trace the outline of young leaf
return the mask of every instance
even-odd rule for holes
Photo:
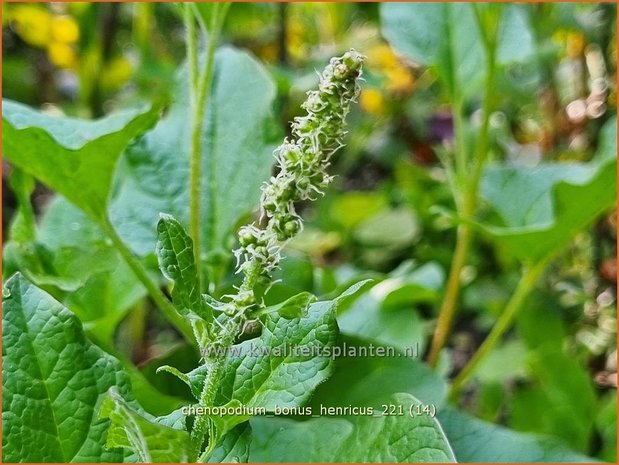
[[[167,372],[175,376],[186,384],[190,389],[193,396],[198,400],[200,399],[201,391],[202,390],[207,372],[207,365],[201,365],[188,373],[183,373],[176,368],[165,364],[157,369],[157,373],[162,372]]]
[[[231,48],[224,48],[217,51],[212,92],[208,100],[203,138],[203,171],[205,178],[202,184],[203,251],[212,252],[218,248],[223,249],[225,239],[240,216],[254,208],[258,201],[261,183],[269,177],[275,140],[272,129],[271,106],[275,96],[275,86],[261,65],[245,53]],[[188,174],[190,130],[189,119],[190,106],[185,68],[179,75],[175,99],[167,114],[154,129],[129,148],[124,157],[117,195],[111,205],[112,221],[134,252],[144,256],[152,251],[156,243],[155,228],[160,212],[167,212],[186,225],[188,221]]]
[[[345,419],[324,417],[301,422],[277,418],[271,419],[258,417],[251,419],[252,433],[249,462],[387,462],[391,463],[406,462],[410,463],[431,462],[454,462],[454,456],[450,446],[438,422],[428,415],[418,415],[411,417],[408,413],[411,407],[419,404],[419,400],[408,394],[399,393],[392,396],[387,400],[389,404],[401,406],[407,414],[400,416],[356,416]]]
[[[197,271],[193,253],[193,242],[180,223],[170,215],[161,214],[157,227],[158,238],[156,248],[160,269],[164,276],[174,283],[172,294],[173,301],[179,312],[184,315],[193,312],[207,321],[212,321],[212,315],[210,307],[205,305],[200,293]]]
[[[110,420],[111,424],[107,434],[107,448],[124,448],[132,451],[137,455],[139,462],[150,463],[173,463],[186,462],[188,458],[189,435],[186,431],[175,429],[159,422],[145,414],[140,414],[131,407],[116,390],[111,389],[101,407],[100,417]]]
[[[131,140],[148,129],[157,121],[161,109],[158,105],[145,109],[125,111],[94,121],[82,120],[71,118],[50,116],[13,101],[3,100],[3,128],[2,151],[7,160],[62,194],[96,221],[101,222],[105,215],[113,176],[118,158]]]
[[[109,422],[97,418],[96,411],[109,388],[115,386],[121,391],[127,391],[128,381],[119,362],[88,341],[85,337],[78,319],[58,302],[17,274],[5,283],[3,289],[3,332],[2,336],[3,404],[2,414],[3,430],[3,460],[7,462],[80,462],[122,461],[123,455],[118,451],[109,451],[104,449],[104,435]]]
[[[257,313],[257,315],[266,315],[276,313],[287,319],[291,319],[303,316],[309,305],[316,300],[316,297],[312,294],[308,292],[301,292],[278,304],[260,309]]]

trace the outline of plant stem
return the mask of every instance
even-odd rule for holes
[[[487,61],[487,70],[485,80],[485,92],[482,110],[483,117],[478,139],[476,143],[473,161],[472,172],[468,173],[467,167],[462,159],[456,165],[456,180],[463,181],[469,175],[469,179],[465,186],[464,199],[456,197],[455,200],[459,215],[466,221],[476,212],[478,192],[482,172],[488,158],[489,144],[489,125],[490,117],[494,104],[494,94],[496,67],[496,43],[494,37],[484,42]],[[439,314],[428,357],[428,362],[432,367],[436,366],[441,351],[445,344],[451,330],[457,307],[461,286],[460,276],[472,243],[473,231],[470,223],[461,223],[458,227],[456,245],[448,278],[446,290],[440,309]],[[454,111],[454,119],[457,145],[456,152],[461,157],[466,155],[466,147],[461,146],[467,142],[463,134],[464,128],[461,112],[462,104],[456,104]]]
[[[214,57],[221,28],[229,5],[222,5],[217,3],[213,5],[214,10],[212,23],[209,32],[209,37],[205,63],[203,72],[198,76],[197,64],[198,60],[198,51],[196,41],[195,19],[191,7],[186,5],[185,16],[185,21],[187,29],[187,50],[190,67],[190,87],[192,91],[192,123],[190,161],[190,232],[194,245],[194,257],[197,267],[199,283],[202,283],[201,250],[201,208],[200,204],[201,192],[202,138],[203,127],[208,99],[212,85],[214,66]]]
[[[211,362],[200,397],[199,402],[199,406],[211,406],[214,404],[217,391],[225,363],[226,357],[225,353],[229,347],[233,344],[236,332],[236,328],[230,328],[222,338],[220,345],[220,349]],[[202,453],[202,447],[206,435],[209,430],[209,417],[205,415],[200,415],[196,417],[191,433],[192,461],[205,462],[215,446],[216,438],[211,434],[209,438],[209,443],[205,451]]]
[[[489,334],[468,363],[460,372],[454,380],[450,392],[450,397],[454,398],[459,391],[470,378],[481,362],[492,350],[500,340],[502,336],[509,328],[538,279],[546,267],[547,259],[539,262],[524,272],[514,293],[511,297],[504,310]]]
[[[183,319],[155,282],[150,278],[146,269],[143,264],[139,261],[124,243],[107,217],[106,217],[102,225],[106,233],[116,248],[137,277],[146,288],[150,296],[157,306],[172,325],[179,330],[186,340],[192,345],[195,343],[192,330],[188,323]]]
[[[460,277],[467,258],[472,239],[472,230],[470,224],[462,224],[458,226],[456,245],[448,278],[446,290],[440,309],[438,318],[428,358],[428,362],[432,368],[436,366],[440,352],[444,345],[451,329],[455,313],[460,290]]]

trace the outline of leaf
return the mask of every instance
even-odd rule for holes
[[[404,416],[379,416],[358,416],[346,418],[321,418],[298,422],[292,420],[276,418],[272,419],[256,417],[251,420],[252,434],[249,462],[386,462],[390,463],[403,462],[413,463],[426,462],[454,462],[454,456],[439,423],[428,415]],[[412,395],[400,393],[389,398],[389,403],[402,406],[404,411],[408,412],[410,407],[419,403]]]
[[[547,433],[563,438],[574,450],[587,451],[590,444],[594,419],[590,412],[597,410],[596,390],[592,382],[590,373],[565,349],[566,330],[561,306],[556,297],[538,291],[527,300],[528,304],[518,316],[518,331],[529,349],[527,359],[531,382],[516,387],[513,392],[510,420],[510,426],[519,430]],[[531,415],[531,409],[538,405],[545,410],[545,415]]]
[[[316,300],[316,297],[312,294],[308,292],[302,292],[297,294],[278,304],[263,308],[258,311],[256,315],[264,315],[276,313],[287,319],[297,318],[303,316],[310,304]]]
[[[197,270],[194,259],[193,242],[183,227],[176,219],[169,215],[161,214],[157,227],[158,238],[156,248],[160,269],[163,275],[174,283],[172,294],[174,304],[183,316],[193,312],[207,321],[212,321],[213,317],[209,306],[205,305],[200,293]]]
[[[482,40],[472,5],[464,3],[385,3],[380,6],[382,33],[397,51],[420,64],[435,67],[445,83],[451,98],[455,99],[460,95],[471,92],[479,83],[485,68],[486,57],[482,48]],[[528,59],[533,53],[533,38],[524,13],[520,8],[512,5],[503,8],[498,37],[498,52],[497,63],[502,64]],[[519,47],[513,47],[516,42]]]
[[[189,434],[185,431],[179,430],[157,422],[153,417],[139,413],[128,404],[118,392],[111,389],[101,408],[100,417],[109,419],[111,423],[107,436],[107,448],[124,448],[135,452],[140,462],[150,463],[152,462],[175,463],[188,461]]]
[[[271,154],[275,146],[272,127],[271,106],[275,97],[274,84],[261,65],[247,54],[232,48],[223,48],[217,51],[212,91],[207,110],[203,137],[202,196],[202,252],[214,253],[218,249],[229,249],[224,243],[240,216],[252,210],[258,203],[261,183],[269,177],[273,159]],[[156,239],[156,225],[160,212],[171,214],[183,224],[188,224],[189,210],[188,178],[190,129],[190,110],[186,70],[179,73],[175,99],[166,116],[148,133],[126,151],[118,179],[118,192],[111,205],[111,220],[135,253],[144,255],[154,250]]]
[[[145,109],[123,111],[99,120],[93,121],[51,116],[9,100],[3,100],[3,128],[2,151],[7,160],[62,194],[97,222],[101,223],[105,216],[113,177],[118,159],[129,142],[152,126],[158,119],[161,107],[156,105]]]
[[[322,406],[374,406],[388,402],[390,396],[398,392],[408,392],[426,404],[435,404],[437,416],[458,461],[463,462],[527,462],[546,461],[554,462],[571,461],[588,461],[592,460],[571,450],[557,438],[550,436],[518,433],[477,419],[446,405],[447,387],[444,380],[419,360],[403,357],[341,357],[336,360],[333,375],[317,388],[310,404],[314,410]],[[345,338],[344,342],[350,345],[360,345],[358,341]],[[257,418],[250,421],[255,432],[257,428]]]
[[[447,387],[443,379],[417,358],[397,356],[393,357],[346,356],[336,358],[333,375],[318,387],[311,399],[310,405],[316,410],[320,405],[331,406],[353,405],[358,406],[376,406],[386,402],[391,395],[396,392],[407,392],[427,404],[433,404],[439,408],[445,401]],[[344,337],[339,345],[344,350],[343,346],[344,342],[349,350],[356,349],[358,355],[363,349],[368,350],[368,344],[352,338]]]
[[[406,247],[413,243],[419,234],[419,230],[418,221],[411,209],[405,207],[400,208],[385,210],[373,216],[360,222],[354,229],[353,233],[354,239],[367,247],[375,247],[399,249]]]
[[[119,362],[88,341],[85,337],[78,319],[59,303],[18,274],[5,282],[3,289],[3,333],[2,338],[3,400],[3,460],[7,462],[121,462],[124,456],[117,451],[104,450],[104,436],[108,422],[97,418],[96,412],[109,388],[115,386],[121,391],[128,389],[128,380]]]
[[[284,406],[299,406],[308,399],[313,389],[331,374],[332,359],[325,353],[334,346],[337,333],[335,318],[336,301],[325,301],[311,304],[305,316],[289,319],[273,314],[267,316],[261,336],[255,339],[251,339],[231,347],[220,389],[218,405],[223,405],[234,398],[249,407],[263,407],[271,410],[275,405]],[[299,354],[293,352],[297,347]],[[307,349],[308,353],[300,352]]]
[[[226,434],[221,442],[210,455],[208,459],[208,463],[243,463],[248,461],[249,457],[249,451],[251,440],[251,429],[250,424],[246,423],[238,426]]]
[[[617,195],[616,178],[617,159],[606,158],[600,163],[543,164],[533,168],[500,167],[494,166],[487,168],[482,181],[481,194],[500,215],[505,222],[505,226],[485,225],[479,226],[519,259],[534,263],[552,255],[563,247],[579,231],[587,226],[597,217],[615,205]]]
[[[80,318],[86,330],[105,346],[111,345],[115,329],[126,315],[128,310],[146,295],[146,290],[97,224],[62,196],[57,195],[48,204],[40,220],[36,235],[36,242],[48,252],[51,267],[44,277],[48,279],[64,280],[73,283],[72,292],[63,298],[63,303]],[[30,267],[23,266],[18,270],[28,275],[32,272]]]
[[[433,302],[437,296],[437,292],[443,282],[443,272],[435,263],[429,263],[417,269],[400,276],[389,277],[374,286],[360,297],[348,308],[338,315],[338,324],[343,334],[361,338],[369,342],[396,347],[399,351],[404,352],[415,345],[419,351],[423,352],[425,344],[425,324],[413,306],[421,302]]]
[[[169,373],[175,376],[186,384],[190,389],[193,396],[198,400],[200,399],[202,389],[207,373],[207,365],[201,365],[188,373],[183,373],[176,368],[168,365],[164,365],[156,369],[157,373],[164,371]]]
[[[17,209],[12,219],[9,231],[9,237],[11,241],[21,244],[34,240],[35,230],[35,216],[30,199],[35,187],[34,179],[19,168],[13,168],[9,176],[9,186],[14,193],[17,203]]]
[[[518,433],[493,424],[484,422],[452,408],[444,408],[438,414],[439,420],[448,438],[456,458],[460,462],[536,462],[575,462],[580,463],[595,461],[590,458],[572,451],[559,440],[551,436]]]

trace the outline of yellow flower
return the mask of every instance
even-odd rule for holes
[[[386,113],[386,106],[384,98],[382,94],[379,90],[372,88],[363,89],[360,95],[359,103],[362,109],[367,112],[373,114],[378,115],[382,115]]]
[[[49,58],[52,63],[56,66],[60,68],[71,68],[75,66],[76,62],[76,55],[72,47],[66,43],[58,42],[51,42],[48,47],[47,52]]]
[[[415,82],[412,73],[404,67],[399,66],[397,67],[390,68],[385,71],[387,79],[386,87],[388,91],[398,94],[406,94],[412,91]]]
[[[374,68],[381,69],[400,66],[399,65],[397,57],[391,48],[386,44],[379,44],[372,47],[367,51],[367,61],[368,65]]]
[[[51,34],[54,41],[70,44],[78,41],[79,37],[79,29],[74,19],[68,16],[62,16],[60,17],[54,17],[51,21]]]
[[[28,44],[39,47],[46,47],[50,40],[50,27],[51,15],[47,10],[31,5],[16,5],[10,12],[10,19],[13,25],[15,32]]]
[[[123,85],[128,80],[129,80],[133,72],[133,68],[130,62],[124,57],[118,57],[111,60],[103,71],[102,73],[101,80],[102,85],[105,89],[112,90],[116,89]]]
[[[586,43],[586,39],[582,33],[578,31],[571,31],[567,33],[566,42],[566,52],[569,57],[576,57],[582,54]]]

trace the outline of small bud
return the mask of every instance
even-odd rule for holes
[[[301,224],[300,220],[296,219],[295,220],[291,220],[285,223],[284,227],[284,231],[287,233],[288,237],[291,237],[295,235],[299,232],[301,228]]]

